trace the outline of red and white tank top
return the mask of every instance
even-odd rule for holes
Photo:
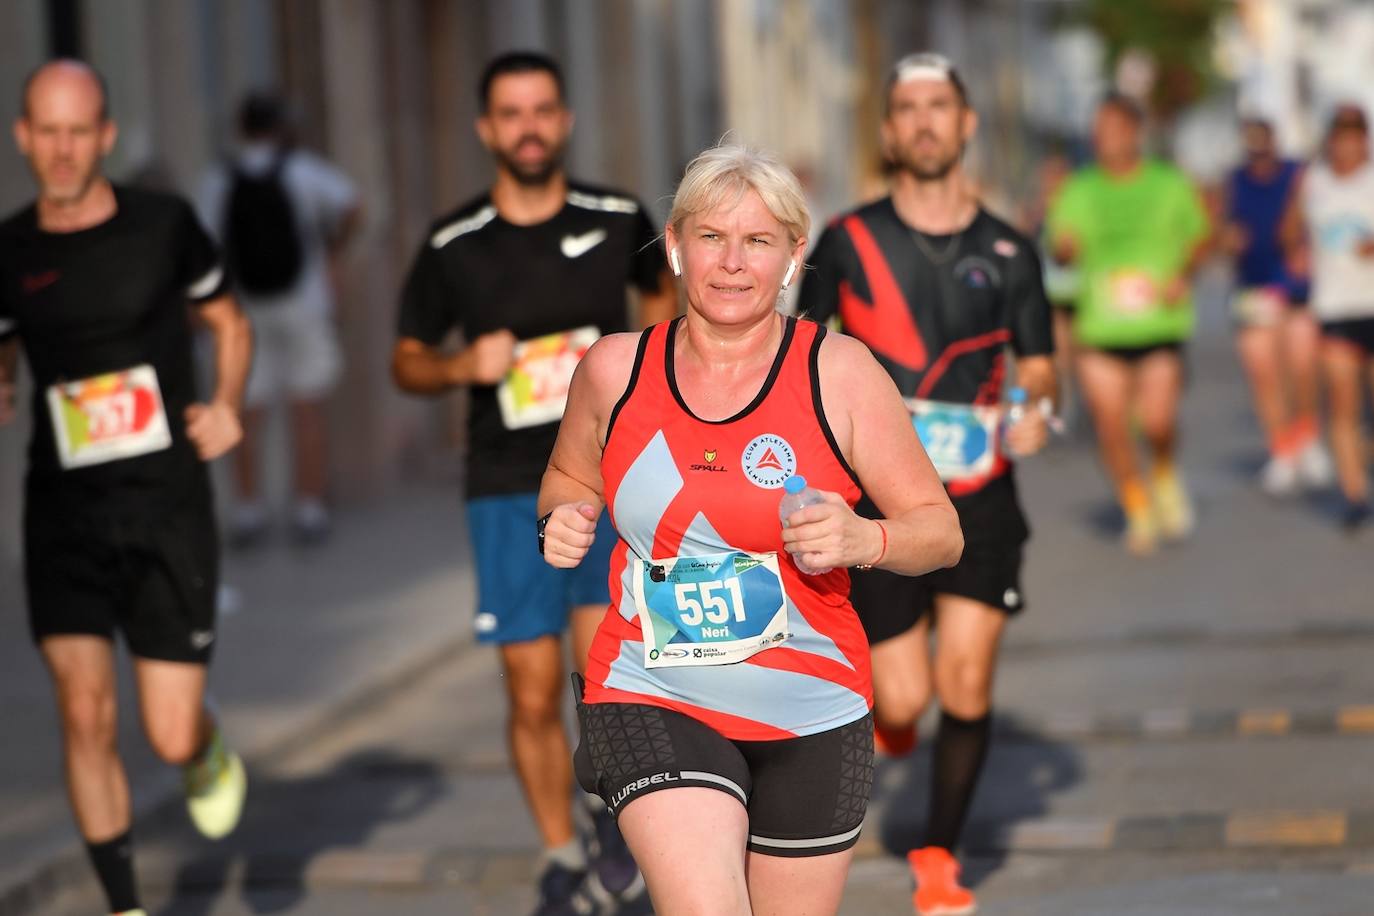
[[[783,480],[801,473],[813,488],[840,493],[852,507],[861,495],[855,476],[838,449],[823,412],[816,364],[825,329],[811,321],[784,318],[784,334],[771,370],[758,395],[734,417],[712,422],[694,416],[677,389],[672,354],[681,319],[647,329],[641,338],[629,385],[612,414],[602,461],[605,499],[619,537],[610,567],[611,606],[589,651],[586,703],[627,702],[670,708],[702,721],[732,740],[771,740],[823,732],[860,719],[872,706],[868,644],[849,599],[849,573],[842,568],[816,577],[801,573],[783,548],[779,512]],[[667,599],[672,600],[673,571],[703,565],[696,558],[718,557],[734,551],[733,568],[780,584],[788,634],[735,664],[650,665],[636,595],[663,584],[665,567],[669,570]],[[714,583],[704,595],[690,582],[676,586],[684,620],[719,619],[731,622],[727,606],[742,593]],[[651,645],[658,645],[674,624],[654,624]],[[674,651],[686,656],[698,643],[674,643]],[[766,561],[776,575],[753,565]]]

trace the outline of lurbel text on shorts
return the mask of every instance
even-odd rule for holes
[[[611,807],[616,807],[632,794],[650,786],[679,781],[681,778],[669,772],[663,772],[639,779],[627,785],[614,795],[611,800]]]

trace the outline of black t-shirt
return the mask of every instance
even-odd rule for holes
[[[223,294],[225,285],[219,253],[185,201],[175,196],[115,186],[117,213],[104,223],[72,233],[49,233],[38,228],[36,207],[31,205],[0,222],[0,334],[18,334],[35,384],[27,488],[30,501],[56,497],[71,505],[109,506],[124,499],[135,504],[152,499],[175,500],[191,486],[204,486],[205,471],[186,435],[183,413],[196,399],[188,302],[204,302]],[[64,470],[61,466],[46,394],[49,386],[127,369],[144,363],[155,370],[171,436],[171,447],[152,453]]]
[[[901,221],[889,196],[833,220],[815,245],[797,303],[800,312],[820,322],[837,316],[843,331],[865,342],[896,383],[903,396],[955,403],[994,405],[1001,399],[1007,345],[1019,356],[1051,354],[1053,345],[1050,307],[1043,289],[1039,259],[1033,244],[1005,223],[981,208],[961,234],[938,236],[921,233]],[[980,488],[954,497],[966,530],[983,514],[984,504],[1002,506],[1016,499],[1009,467]],[[1012,522],[1008,535],[1024,538],[1023,523]]]
[[[665,258],[655,230],[638,202],[617,192],[571,184],[566,204],[550,221],[522,227],[503,220],[486,194],[436,222],[413,264],[402,295],[397,333],[436,347],[455,328],[468,341],[504,327],[521,340],[594,325],[602,335],[627,330],[627,284],[645,291],[657,291]],[[507,430],[494,386],[474,385],[469,426],[470,455],[467,488],[469,497],[537,491],[557,434],[558,422]]]

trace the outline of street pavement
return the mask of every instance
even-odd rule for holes
[[[1142,561],[1117,546],[1120,523],[1084,432],[1072,433],[1021,469],[1022,495],[1035,530],[1024,585],[1030,608],[1011,626],[997,687],[997,740],[970,820],[966,877],[978,887],[982,914],[1305,914],[1374,915],[1374,600],[1374,531],[1349,539],[1337,530],[1329,496],[1275,503],[1253,486],[1263,454],[1235,361],[1222,336],[1192,348],[1182,463],[1198,502],[1199,526],[1194,540]],[[243,594],[242,609],[226,620],[215,677],[216,695],[253,771],[250,806],[238,834],[216,845],[199,839],[188,826],[165,773],[137,753],[132,766],[147,803],[136,830],[140,873],[151,912],[205,916],[254,913],[333,914],[413,913],[518,914],[529,909],[536,840],[503,750],[503,687],[491,652],[464,643],[471,602],[469,567],[452,492],[410,492],[394,505],[344,518],[338,540],[301,563],[282,547],[229,567]],[[6,703],[25,739],[0,760],[0,913],[94,914],[101,907],[62,810],[49,700],[31,651],[10,621],[0,648]],[[898,853],[919,840],[928,780],[928,743],[910,759],[880,763],[870,817],[847,888],[844,914],[909,914],[909,879]],[[125,749],[139,746],[126,717]]]

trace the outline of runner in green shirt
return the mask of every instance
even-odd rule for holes
[[[1142,156],[1143,113],[1132,99],[1112,94],[1101,103],[1092,129],[1097,165],[1080,171],[1066,183],[1050,207],[1049,223],[1056,259],[1079,267],[1080,279],[1074,321],[1079,383],[1096,428],[1103,460],[1116,488],[1126,519],[1126,547],[1136,553],[1152,553],[1160,538],[1183,539],[1193,527],[1193,511],[1174,464],[1177,415],[1183,380],[1182,346],[1192,332],[1194,317],[1189,278],[1205,250],[1209,232],[1208,219],[1197,191],[1177,168]],[[1148,488],[1140,471],[1130,425],[1134,414],[1154,458]]]

